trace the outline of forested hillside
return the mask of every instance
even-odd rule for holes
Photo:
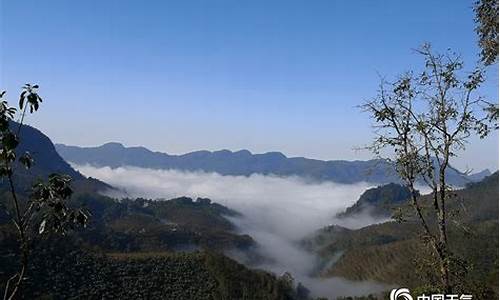
[[[380,186],[366,190],[360,197],[357,202],[338,215],[340,218],[349,217],[357,217],[358,214],[364,213],[379,217],[390,217],[392,214],[392,209],[409,199],[411,194],[409,190],[400,184],[391,183],[386,185]]]
[[[251,270],[222,254],[226,250],[249,250],[256,245],[250,236],[236,233],[234,225],[225,217],[239,215],[239,213],[206,199],[199,198],[195,200],[185,197],[161,201],[142,199],[114,199],[102,195],[97,192],[113,190],[111,186],[92,178],[86,178],[76,171],[58,155],[50,139],[36,129],[29,126],[22,126],[23,139],[17,152],[32,151],[35,163],[29,173],[17,164],[14,180],[19,189],[19,195],[22,206],[30,195],[30,186],[54,172],[71,175],[74,192],[69,205],[75,207],[84,207],[92,214],[87,228],[70,233],[65,237],[51,237],[44,235],[34,235],[30,266],[19,299],[142,299],[146,298],[165,299],[303,299],[295,292],[295,287],[288,277],[280,278],[266,272]],[[15,211],[5,182],[0,187],[0,204],[2,208],[0,215],[0,288],[4,290],[7,279],[17,272],[19,261],[19,244],[15,227],[7,212]]]
[[[253,271],[220,254],[209,252],[177,253],[165,252],[109,253],[96,252],[71,237],[61,239],[44,241],[38,245],[26,283],[21,295],[22,299],[187,299],[284,299],[300,299],[289,281],[284,278],[279,278],[263,271]],[[0,276],[3,282],[9,271],[14,273],[15,267],[11,257],[1,253],[0,262],[3,267]]]
[[[234,216],[238,213],[205,199],[178,198],[167,201],[156,201],[141,199],[119,201],[99,195],[82,194],[75,197],[73,205],[85,205],[93,214],[89,228],[76,232],[65,238],[49,238],[41,236],[37,239],[32,262],[22,294],[24,299],[100,299],[104,298],[121,299],[268,299],[305,299],[296,292],[294,284],[286,276],[282,279],[263,271],[250,270],[222,254],[225,250],[237,249],[250,251],[254,244],[252,237],[235,233],[234,227],[224,216]],[[14,226],[4,219],[0,225],[0,266],[0,282],[5,283],[10,275],[16,272],[17,264],[17,242]]]
[[[402,223],[390,222],[370,226],[355,230],[344,229],[337,226],[328,227],[318,231],[314,237],[305,241],[305,246],[321,256],[325,262],[329,262],[321,272],[322,277],[340,276],[354,280],[372,280],[416,288],[424,288],[438,282],[432,261],[434,259],[429,248],[424,242],[421,228],[412,215],[407,203],[398,206],[407,213],[406,218]],[[498,294],[498,172],[478,183],[470,184],[465,189],[457,191],[455,196],[448,202],[447,208],[450,213],[450,224],[449,234],[451,249],[455,261],[454,268],[455,275],[453,279],[459,288],[474,293],[477,299],[495,299]],[[430,196],[421,196],[426,207],[430,207]],[[426,216],[431,223],[436,221],[430,211],[425,211]]]

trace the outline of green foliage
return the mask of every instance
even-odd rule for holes
[[[21,94],[20,93],[19,107],[21,110],[25,109],[25,105],[24,107],[25,102],[30,109],[30,113],[34,113],[33,112],[38,110],[39,106],[42,101],[42,98],[38,95],[37,90],[40,87],[37,85],[25,84],[25,85]]]
[[[451,159],[463,150],[471,135],[475,134],[482,139],[499,126],[490,126],[498,117],[498,105],[485,101],[478,93],[478,89],[485,80],[482,68],[477,68],[467,74],[463,70],[463,62],[459,55],[449,51],[445,54],[434,53],[428,43],[416,51],[424,58],[425,66],[416,76],[412,71],[402,75],[393,83],[382,81],[377,96],[363,106],[375,122],[374,126],[376,135],[373,143],[369,148],[379,157],[383,150],[389,150],[391,154],[386,158],[394,162],[395,168],[401,179],[410,192],[412,206],[425,234],[424,239],[434,251],[438,258],[436,262],[440,267],[442,287],[448,293],[451,289],[451,266],[453,255],[449,250],[448,235],[449,218],[445,203],[454,196],[447,174]],[[421,180],[432,190],[433,202],[432,208],[436,222],[431,223],[424,213],[415,188],[417,180]]]
[[[499,4],[498,0],[479,0],[475,2],[474,9],[476,26],[475,30],[478,35],[479,39],[478,43],[481,49],[481,59],[484,64],[490,65],[496,62],[498,58],[498,50],[499,46],[498,41],[498,30],[499,24],[498,20],[499,12]]]
[[[73,191],[70,185],[71,177],[57,174],[51,174],[48,179],[47,183],[41,182],[34,184],[30,205],[33,205],[33,209],[41,213],[42,220],[39,227],[39,234],[50,232],[65,234],[68,229],[75,229],[75,226],[79,226],[86,227],[90,213],[86,210],[82,208],[76,210],[69,207],[67,202],[73,193]]]
[[[70,186],[71,177],[54,174],[50,175],[47,184],[41,182],[36,184],[32,188],[32,196],[26,199],[17,192],[14,176],[16,171],[16,162],[28,170],[34,165],[34,159],[28,151],[18,157],[17,149],[20,144],[21,136],[21,130],[26,112],[26,107],[30,108],[30,113],[37,111],[42,100],[37,91],[38,85],[25,84],[20,95],[19,106],[21,112],[19,117],[20,121],[17,125],[13,122],[17,109],[9,106],[8,102],[4,100],[5,92],[0,93],[0,176],[5,178],[8,182],[12,206],[4,205],[5,213],[11,220],[17,230],[19,242],[18,246],[21,253],[19,270],[6,281],[4,299],[14,299],[24,281],[29,266],[32,244],[36,237],[36,233],[65,233],[69,229],[73,229],[78,225],[85,226],[88,220],[88,212],[81,209],[75,210],[66,205],[72,194],[72,190]],[[13,130],[11,126],[18,126]]]
[[[72,200],[72,206],[84,206],[92,212],[92,222],[87,230],[78,233],[88,243],[107,251],[171,251],[184,249],[186,250],[204,248],[221,251],[231,249],[246,250],[254,246],[254,240],[249,236],[236,233],[233,225],[227,220],[225,216],[237,213],[223,206],[204,199],[193,200],[185,197],[168,200],[157,201],[144,199],[127,199],[117,200],[90,193],[79,194],[78,189]]]
[[[326,262],[337,259],[334,265],[324,271],[323,276],[339,276],[354,280],[372,280],[408,287],[412,289],[433,290],[441,290],[436,265],[437,258],[427,243],[421,237],[417,218],[413,217],[400,224],[393,222],[378,224],[355,230],[328,227],[321,231],[307,243],[310,249],[320,255]],[[456,292],[472,293],[475,299],[497,299],[498,293],[498,171],[480,182],[471,184],[466,188],[456,191],[456,195],[447,202],[447,210],[450,214],[449,239],[451,258],[451,278]],[[430,224],[435,224],[437,220],[431,210],[433,200],[431,194],[419,197]]]
[[[411,193],[408,188],[399,184],[391,183],[386,185],[380,186],[366,190],[360,197],[356,203],[350,207],[347,208],[345,212],[339,214],[339,217],[353,217],[357,214],[363,213],[369,213],[374,216],[387,217],[391,216],[391,212],[393,207],[401,203],[410,199]]]
[[[207,255],[206,264],[211,274],[215,276],[219,288],[214,295],[214,299],[228,300],[235,299],[275,299],[279,300],[292,299],[296,299],[293,284],[293,278],[288,276],[277,278],[267,272],[259,271],[251,271],[242,265],[237,263],[222,255],[216,254]]]
[[[264,300],[287,299],[295,299],[295,292],[287,287],[275,276],[266,272],[251,270],[220,254],[209,252],[177,253],[134,253],[114,255],[105,255],[87,249],[74,238],[52,238],[38,244],[36,250],[38,254],[33,260],[31,275],[21,296],[26,299],[178,299],[228,299],[260,299]],[[7,268],[13,267],[4,255],[0,256],[0,263]],[[5,249],[0,249],[0,254],[4,253]]]

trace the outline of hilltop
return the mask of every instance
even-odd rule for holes
[[[363,213],[369,214],[375,217],[390,217],[392,213],[391,209],[402,203],[410,198],[411,194],[407,187],[395,183],[391,183],[380,186],[366,190],[360,197],[357,202],[338,215],[341,218],[349,217],[354,218]]]
[[[20,133],[22,137],[16,151],[18,156],[28,151],[34,160],[34,163],[28,172],[23,166],[18,163],[14,165],[15,170],[14,175],[15,182],[21,192],[29,189],[35,180],[48,178],[46,177],[53,173],[65,174],[71,176],[73,185],[82,191],[96,192],[113,188],[109,185],[94,178],[87,178],[73,168],[60,156],[50,138],[39,130],[29,125],[22,125],[20,129]],[[10,127],[18,128],[18,123],[11,121]],[[1,182],[0,187],[5,187],[6,182]]]

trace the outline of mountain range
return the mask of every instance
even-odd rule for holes
[[[220,299],[306,300],[307,296],[299,296],[304,289],[295,288],[289,280],[264,271],[250,269],[223,255],[224,251],[238,250],[245,251],[255,247],[255,242],[250,236],[237,233],[234,225],[226,217],[240,214],[208,199],[199,198],[195,200],[184,197],[162,201],[155,201],[144,199],[126,199],[118,200],[101,195],[99,191],[114,188],[94,178],[87,178],[74,169],[59,155],[50,139],[36,128],[24,125],[20,129],[21,141],[16,151],[18,155],[29,150],[35,162],[31,170],[25,170],[21,164],[15,164],[14,180],[22,206],[30,194],[32,184],[38,180],[46,180],[49,174],[59,173],[71,176],[74,193],[69,202],[71,206],[87,208],[91,214],[90,222],[85,230],[76,230],[62,236],[35,236],[32,251],[37,254],[30,256],[29,270],[19,294],[19,299]],[[5,289],[4,283],[18,270],[19,242],[17,231],[11,219],[13,209],[6,183],[2,181],[0,187],[0,288]]]
[[[60,145],[54,146],[48,137],[34,127],[22,126],[19,152],[30,151],[36,160],[31,172],[16,169],[16,183],[26,188],[35,180],[54,172],[70,174],[76,185],[71,205],[87,207],[93,214],[88,229],[61,238],[43,239],[37,249],[22,297],[28,299],[95,298],[100,297],[128,299],[151,298],[163,298],[167,295],[182,299],[227,299],[311,299],[299,283],[295,289],[290,278],[248,268],[221,254],[233,250],[252,253],[256,243],[251,236],[240,234],[225,216],[238,215],[235,211],[206,199],[192,199],[183,197],[166,201],[155,201],[144,199],[123,199],[119,201],[99,194],[98,190],[113,188],[95,179],[85,177],[73,169],[65,160],[75,163],[114,167],[127,166],[194,171],[217,172],[226,175],[274,174],[283,176],[294,175],[346,183],[367,181],[379,183],[379,187],[365,191],[356,204],[345,211],[352,216],[369,208],[373,212],[387,213],[394,205],[405,209],[408,194],[403,187],[395,184],[381,185],[398,179],[385,161],[324,161],[301,158],[288,158],[280,153],[253,154],[247,151],[202,151],[181,155],[169,155],[138,147],[127,148],[120,144],[113,143],[93,148],[83,148]],[[430,281],[417,277],[414,262],[423,258],[418,254],[427,252],[422,248],[418,224],[411,216],[404,223],[388,222],[353,230],[334,225],[321,229],[302,241],[303,247],[320,260],[317,276],[329,278],[338,276],[352,280],[370,280],[391,284],[395,283],[413,288],[424,286]],[[498,259],[498,172],[485,178],[489,171],[469,176],[450,168],[450,181],[467,185],[449,203],[449,212],[465,208],[460,214],[453,214],[451,219],[470,228],[466,236],[456,228],[450,228],[450,239],[459,259],[470,261],[472,268],[466,279],[477,299],[498,299],[498,272],[494,273]],[[0,214],[0,265],[5,267],[0,273],[0,283],[16,271],[17,238],[15,228],[7,214]],[[8,208],[9,201],[4,188],[0,183],[0,205]],[[426,207],[430,207],[429,196],[422,196]],[[467,183],[481,179],[480,183]]]
[[[376,159],[364,161],[331,160],[327,161],[300,157],[288,157],[280,152],[269,152],[261,154],[253,154],[247,150],[242,150],[234,152],[227,150],[213,151],[198,151],[180,155],[172,155],[160,152],[155,152],[143,147],[126,147],[119,143],[112,142],[96,147],[82,147],[59,144],[55,145],[58,152],[66,161],[77,164],[88,164],[98,167],[107,166],[113,168],[128,166],[157,169],[173,169],[185,171],[193,171],[214,172],[223,175],[248,176],[254,174],[285,176],[298,176],[318,181],[330,181],[349,184],[363,181],[376,184],[385,184],[399,181],[398,177],[389,163],[381,159]],[[478,181],[490,174],[488,170],[469,176],[453,168],[449,168],[447,176],[451,185],[463,186],[470,182]]]

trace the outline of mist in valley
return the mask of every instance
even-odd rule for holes
[[[155,199],[169,199],[183,196],[208,198],[241,213],[242,217],[230,217],[231,221],[236,225],[240,232],[252,236],[258,245],[257,251],[258,255],[265,258],[260,264],[250,266],[267,270],[279,275],[289,271],[297,282],[302,282],[315,296],[334,297],[348,295],[362,295],[387,289],[387,286],[371,282],[353,282],[340,278],[319,279],[313,276],[318,266],[318,257],[299,246],[300,240],[312,234],[317,230],[331,224],[335,224],[350,228],[358,228],[387,220],[374,218],[368,214],[361,215],[355,218],[337,219],[335,215],[354,203],[365,190],[373,186],[367,182],[348,185],[329,182],[312,182],[299,177],[283,177],[254,174],[250,176],[223,176],[215,173],[195,172],[184,172],[173,170],[158,170],[129,167],[112,168],[108,167],[95,167],[88,165],[73,165],[84,175],[100,179],[122,190],[123,192],[112,191],[109,195],[117,198],[124,197],[143,197]],[[245,253],[229,252],[229,256],[248,264],[249,261]]]

